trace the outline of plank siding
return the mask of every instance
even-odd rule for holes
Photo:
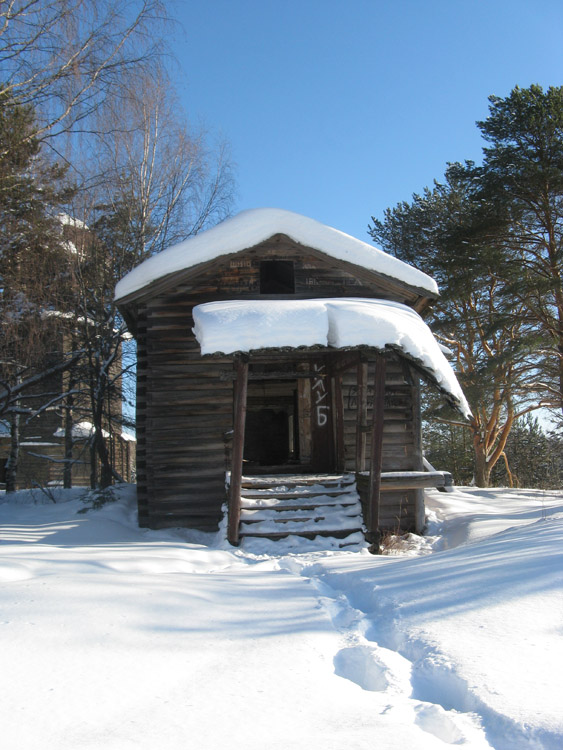
[[[414,380],[409,367],[397,354],[387,353],[387,360],[382,458],[382,471],[422,471],[422,450],[420,428],[420,411],[418,381]],[[381,487],[379,527],[385,531],[420,531],[420,490],[391,490]],[[353,369],[346,372],[343,377],[344,407],[345,465],[347,471],[355,471],[356,433],[357,371]],[[367,425],[372,423],[374,363],[369,361],[367,383]],[[366,462],[363,470],[369,473],[370,466],[369,457],[371,450],[371,430],[366,432]]]
[[[137,433],[138,447],[137,474],[140,524],[149,527],[185,526],[214,531],[222,516],[221,506],[225,501],[225,473],[229,468],[231,432],[233,428],[233,366],[231,357],[202,357],[193,333],[192,307],[205,302],[226,299],[257,299],[351,297],[382,298],[414,305],[416,295],[358,268],[353,275],[346,265],[301,247],[281,236],[253,249],[216,261],[200,271],[137,305],[135,316],[139,358],[137,378]],[[419,469],[420,453],[415,431],[418,427],[413,408],[413,390],[398,356],[388,353],[382,455],[383,471]],[[357,366],[342,372],[342,408],[339,412],[341,466],[347,471],[355,471]],[[381,526],[395,528],[398,518],[402,528],[414,528],[416,499],[410,491],[381,492]],[[295,294],[260,295],[260,263],[265,260],[293,260]],[[298,428],[303,460],[308,458],[311,415],[307,412]],[[296,397],[300,404],[310,403],[310,380],[296,380]],[[312,368],[304,363],[324,355],[307,354],[289,356],[293,368]],[[282,398],[283,388],[274,380],[264,388],[264,394]],[[367,422],[371,424],[373,394],[368,386]],[[373,383],[374,363],[369,362],[367,384]],[[365,455],[369,457],[371,448],[369,432],[366,437]],[[249,409],[253,408],[253,389],[249,389]],[[268,362],[267,354],[254,362]]]
[[[380,495],[379,518],[379,529],[384,532],[403,533],[415,530],[416,523],[417,495],[418,490],[397,490],[387,489],[382,485]],[[364,473],[358,480],[358,489],[364,511],[364,517],[367,517],[368,508],[367,508],[369,493],[369,475]]]
[[[138,312],[137,327],[137,385],[136,408],[136,438],[137,442],[136,453],[136,476],[139,525],[144,528],[150,525],[147,479],[146,420],[147,386],[147,372],[148,366],[147,359],[146,336],[147,327],[145,306],[141,305]]]
[[[387,353],[387,362],[384,419],[383,471],[404,470],[418,470],[415,455],[415,427],[413,409],[413,394],[412,387],[406,380],[398,355]],[[346,471],[355,471],[356,435],[357,372],[352,368],[343,375],[344,415],[344,446]],[[373,397],[373,382],[376,365],[369,361],[367,383],[367,425],[372,423]],[[371,434],[366,431],[366,465],[365,470],[369,470],[369,458],[371,447]]]

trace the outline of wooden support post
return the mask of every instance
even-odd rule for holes
[[[357,389],[356,432],[356,453],[355,468],[356,472],[360,472],[365,471],[366,465],[366,434],[365,430],[367,425],[367,387],[368,367],[367,363],[359,361],[357,367]]]
[[[239,542],[240,502],[243,460],[248,380],[248,361],[238,357],[234,363],[236,375],[234,386],[234,426],[229,504],[228,523],[228,539],[229,543],[236,546]]]
[[[412,414],[413,436],[413,470],[424,471],[422,436],[421,399],[420,381],[416,373],[411,373]],[[417,534],[422,534],[426,522],[425,513],[425,495],[423,489],[417,488],[414,493],[415,495],[415,530]]]
[[[299,451],[301,464],[310,464],[311,460],[312,446],[312,406],[311,383],[310,379],[301,379],[297,381],[298,395],[298,415],[299,437]]]
[[[385,380],[386,372],[386,361],[384,353],[377,353],[375,365],[372,439],[371,454],[370,482],[369,503],[369,516],[368,529],[371,546],[370,551],[375,554],[379,553],[380,534],[379,525],[380,496],[381,484],[382,456],[384,416]]]
[[[344,472],[345,468],[345,457],[344,453],[345,449],[344,440],[344,406],[343,401],[342,378],[341,374],[333,378],[334,386],[335,413],[336,425],[336,468],[338,472]]]

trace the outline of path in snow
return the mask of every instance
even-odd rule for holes
[[[488,740],[496,750],[561,750],[563,726],[559,677],[563,671],[561,628],[563,620],[563,507],[560,495],[538,492],[503,492],[503,506],[498,506],[499,490],[459,493],[445,501],[441,519],[454,518],[449,536],[435,539],[436,547],[480,539],[480,543],[422,559],[380,560],[378,565],[347,559],[325,558],[312,565],[292,560],[289,567],[313,582],[346,645],[334,656],[335,672],[366,690],[422,701],[415,709],[417,724],[444,742],[458,744],[477,741],[476,727],[483,725]],[[432,493],[437,508],[442,501],[438,493]],[[465,504],[469,514],[459,514]],[[486,529],[494,534],[484,540]],[[513,527],[506,529],[508,518]]]
[[[353,607],[345,596],[322,581],[322,575],[315,575],[318,565],[303,567],[300,574],[313,583],[319,593],[319,600],[331,619],[341,638],[342,644],[333,657],[335,674],[350,681],[366,691],[378,694],[389,701],[386,712],[401,713],[421,729],[442,743],[459,744],[473,748],[491,748],[485,737],[476,701],[459,700],[462,694],[467,695],[459,681],[445,670],[441,675],[436,669],[432,675],[432,690],[426,690],[421,687],[421,675],[414,662],[400,653],[400,649],[384,647],[378,643],[378,630],[369,614]],[[294,560],[288,568],[295,572],[299,566]]]

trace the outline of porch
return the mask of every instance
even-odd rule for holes
[[[421,531],[424,525],[423,488],[444,487],[452,482],[448,472],[424,471],[420,434],[420,395],[418,377],[413,365],[393,351],[383,352],[366,347],[348,351],[255,352],[235,356],[233,362],[234,396],[234,424],[230,465],[228,540],[238,546],[241,537],[262,536],[277,539],[293,534],[310,538],[319,535],[343,537],[363,532],[377,553],[382,530]],[[248,440],[248,414],[256,413],[259,419],[251,420],[250,429],[264,417],[263,407],[279,413],[279,424],[285,423],[285,428],[267,436],[268,429]],[[350,442],[348,430],[351,405],[355,410],[353,471],[346,471]],[[256,400],[256,383],[277,383],[276,388],[264,389],[269,396]],[[387,467],[403,468],[393,471],[383,469],[384,450],[387,456]],[[257,460],[256,446],[261,446],[264,464]],[[267,439],[273,440],[274,451],[266,449]],[[348,383],[348,396],[346,405],[343,380]],[[285,457],[273,466],[272,459],[276,456]],[[275,400],[273,393],[282,394],[280,402]],[[296,384],[293,392],[286,384]]]
[[[198,305],[193,310],[194,332],[204,357],[231,357],[232,369],[224,371],[222,377],[233,380],[233,417],[228,534],[230,543],[239,544],[243,473],[278,472],[321,473],[350,471],[360,476],[367,471],[367,480],[360,480],[364,497],[363,518],[371,548],[377,553],[382,529],[421,532],[425,524],[423,487],[445,482],[444,477],[423,477],[420,405],[420,376],[433,383],[464,415],[470,411],[453,372],[431,332],[417,313],[402,304],[381,300],[354,298],[330,298],[304,300],[229,300]]]

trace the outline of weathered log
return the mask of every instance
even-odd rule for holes
[[[385,383],[385,376],[386,362],[384,353],[378,353],[376,357],[376,363],[374,383],[373,419],[370,477],[369,508],[369,517],[368,526],[372,552],[378,553],[380,537],[379,524],[379,509],[382,461],[384,413]]]
[[[232,464],[229,494],[228,540],[232,545],[239,545],[240,499],[242,480],[244,441],[246,414],[246,405],[248,385],[248,361],[238,357],[235,361],[235,368],[237,375],[234,393],[234,429],[232,453]]]

